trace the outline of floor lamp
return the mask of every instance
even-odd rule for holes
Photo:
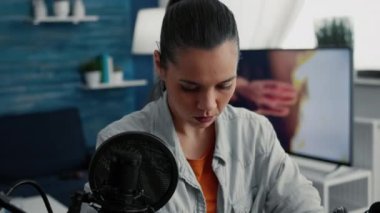
[[[159,44],[162,22],[165,12],[165,8],[146,8],[139,10],[136,19],[132,45],[132,55],[142,55],[151,56],[153,61],[152,72],[153,81],[154,83],[158,81],[154,66],[154,59],[153,54],[154,50],[159,49]],[[156,91],[155,87],[150,99],[154,99],[160,95]]]
[[[143,9],[139,10],[137,15],[134,32],[132,47],[132,53],[138,55],[146,55],[153,54],[154,49],[158,49],[157,42],[159,42],[162,23],[165,11],[165,8],[150,8],[148,9]]]

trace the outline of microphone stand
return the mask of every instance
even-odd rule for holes
[[[95,202],[95,200],[92,195],[91,193],[87,193],[83,191],[77,191],[71,198],[72,203],[71,204],[68,210],[68,213],[80,213],[82,203],[91,203]]]
[[[109,200],[105,201],[100,201],[95,198],[92,193],[85,192],[81,191],[77,191],[71,198],[72,202],[68,210],[68,213],[80,213],[82,203],[87,203],[94,208],[100,213],[153,213],[155,210],[144,202],[149,199],[143,195],[143,190],[141,190],[140,193],[133,196],[131,195],[127,195],[121,196],[126,199],[122,203],[119,198],[118,201]],[[103,207],[100,208],[90,205],[91,203],[96,204]],[[17,213],[26,213],[24,212],[14,212]],[[140,203],[137,206],[136,202]]]

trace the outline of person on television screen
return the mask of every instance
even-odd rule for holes
[[[237,82],[234,96],[231,99],[231,103],[235,106],[239,106],[244,107],[266,116],[285,117],[290,113],[290,108],[295,104],[297,96],[297,92],[291,82],[282,81],[278,79],[273,78],[272,71],[276,68],[275,74],[280,74],[282,73],[286,75],[291,74],[292,68],[293,68],[291,63],[281,64],[290,66],[272,66],[277,64],[277,56],[272,54],[265,50],[257,51],[258,50],[251,52],[247,51],[243,53],[239,62]]]
[[[239,38],[236,24],[233,14],[224,4],[217,0],[171,0],[168,5],[162,26],[159,49],[154,51],[154,60],[157,73],[163,87],[162,96],[146,105],[142,110],[131,113],[112,123],[98,133],[97,147],[112,136],[127,131],[142,131],[150,133],[162,139],[173,154],[177,162],[179,174],[178,184],[172,198],[157,212],[290,212],[323,212],[318,192],[306,178],[302,176],[297,166],[283,150],[268,119],[261,115],[246,109],[234,107],[228,104],[235,92],[239,54]]]
[[[244,51],[239,62],[237,82],[235,93],[230,102],[233,106],[246,108],[266,116],[271,122],[283,147],[286,151],[290,150],[292,140],[296,133],[299,126],[300,112],[300,106],[302,99],[305,95],[306,91],[306,82],[302,82],[295,80],[294,76],[297,69],[302,63],[301,59],[305,58],[307,51],[295,51],[275,50],[270,50]]]
[[[245,98],[248,106],[253,110],[260,114],[265,115],[281,117],[287,116],[290,112],[290,108],[294,103],[296,99],[296,93],[294,89],[290,84],[279,81],[271,80],[255,80],[249,81],[243,77],[237,76],[237,83],[236,92],[231,101],[234,101],[238,99],[237,95]]]

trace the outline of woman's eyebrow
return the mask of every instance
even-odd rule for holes
[[[221,84],[229,82],[236,78],[236,74],[235,76],[233,76],[229,78],[228,79],[221,82],[218,84]]]
[[[194,85],[200,85],[197,83],[192,81],[180,79],[179,81],[183,83]]]
[[[193,81],[182,79],[178,80],[183,83],[194,85],[199,85],[199,83]],[[219,84],[221,84],[229,82],[236,78],[236,76],[233,76],[225,80],[218,83]]]

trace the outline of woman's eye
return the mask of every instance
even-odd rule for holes
[[[232,85],[231,83],[225,83],[227,84],[222,84],[217,86],[217,88],[222,89],[228,90],[229,89],[233,86]]]
[[[181,89],[185,91],[195,91],[199,88],[195,85],[181,85]]]

